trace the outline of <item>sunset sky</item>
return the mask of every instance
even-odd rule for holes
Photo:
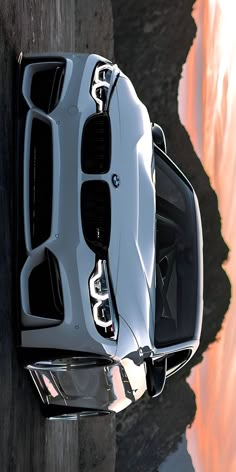
[[[193,425],[187,432],[188,449],[196,472],[236,472],[236,304],[236,240],[236,186],[235,182],[236,170],[236,0],[197,0],[192,13],[198,28],[198,33],[185,65],[179,91],[179,108],[180,118],[189,133],[195,149],[202,161],[218,197],[219,207],[222,218],[222,231],[226,242],[230,248],[230,257],[225,265],[225,269],[231,281],[232,287],[232,300],[221,331],[218,335],[219,341],[210,346],[201,365],[195,367],[188,381],[196,393],[197,411]]]

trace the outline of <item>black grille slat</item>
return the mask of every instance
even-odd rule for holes
[[[110,190],[107,182],[95,181],[89,181],[83,183],[81,191],[81,211],[83,231],[85,239],[89,247],[97,254],[106,253],[109,246],[110,237],[111,215]]]
[[[31,244],[33,248],[38,246],[50,237],[51,227],[52,208],[53,174],[52,140],[52,134],[51,127],[49,124],[35,118],[32,123],[30,154],[29,178],[30,222]]]
[[[82,141],[81,158],[81,164],[83,172],[90,174],[95,173],[93,174],[105,173],[109,171],[111,158],[111,136],[109,116],[105,113],[99,113],[91,116],[87,121],[84,126]]]

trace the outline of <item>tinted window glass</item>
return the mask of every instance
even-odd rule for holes
[[[156,154],[156,206],[157,210],[156,267],[156,312],[155,343],[157,347],[180,342],[192,338],[194,334],[198,289],[197,285],[198,281],[197,276],[198,265],[197,260],[197,243],[196,220],[195,203],[192,188],[167,157]]]

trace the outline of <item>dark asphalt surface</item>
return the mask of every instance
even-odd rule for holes
[[[1,414],[0,441],[0,472],[38,472],[113,471],[115,460],[115,420],[114,416],[77,421],[47,421],[41,415],[39,399],[27,374],[23,369],[18,359],[16,347],[16,324],[15,295],[12,288],[15,268],[13,255],[14,225],[13,197],[14,185],[14,171],[16,163],[15,118],[16,87],[15,78],[16,58],[20,52],[55,51],[98,51],[111,58],[113,53],[111,10],[109,0],[56,0],[0,0],[0,242],[0,410]]]

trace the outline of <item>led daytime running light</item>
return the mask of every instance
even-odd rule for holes
[[[97,264],[97,272],[92,275],[89,282],[90,289],[90,293],[93,298],[99,301],[108,299],[109,297],[108,292],[103,294],[96,291],[96,281],[102,278],[103,272],[102,262],[100,259]]]
[[[91,276],[89,282],[89,288],[91,300],[91,306],[93,314],[95,324],[100,332],[106,337],[109,337],[115,339],[117,335],[117,320],[114,309],[111,296],[107,268],[107,264],[106,260],[99,259],[96,263],[94,271]]]
[[[110,87],[111,84],[104,77],[104,79],[100,77],[102,73],[106,74],[107,71],[110,71],[112,76],[113,68],[113,66],[109,64],[103,64],[97,66],[94,73],[93,80],[91,88],[91,94],[97,105],[98,111],[98,112],[102,112],[106,104],[105,104],[103,99],[99,96],[99,90],[105,89],[108,91]]]
[[[112,319],[111,319],[107,321],[102,321],[98,316],[98,310],[102,305],[102,301],[98,301],[93,307],[93,311],[94,319],[97,325],[101,326],[102,327],[107,328],[107,327],[112,325]]]

